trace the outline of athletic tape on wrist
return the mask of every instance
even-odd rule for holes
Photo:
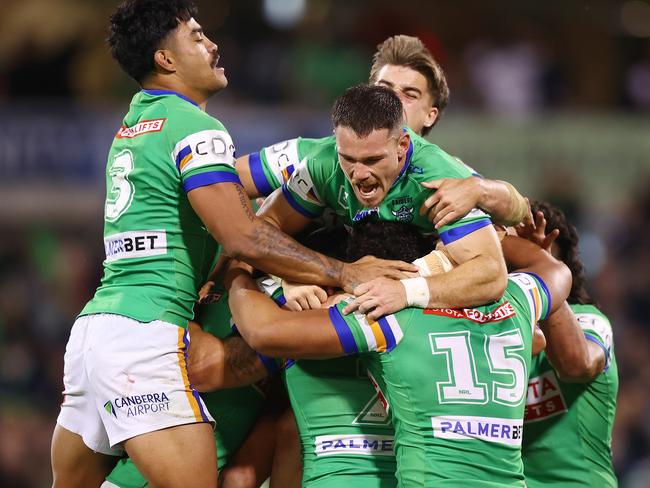
[[[407,305],[420,308],[427,308],[429,303],[430,295],[427,281],[423,276],[418,278],[412,278],[400,280],[405,289],[406,295]]]
[[[434,250],[429,254],[421,258],[416,259],[413,263],[414,265],[418,266],[420,276],[427,277],[437,274],[450,271],[453,267],[453,265],[445,254],[441,251]]]

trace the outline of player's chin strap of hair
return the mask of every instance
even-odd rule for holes
[[[407,305],[420,308],[427,308],[429,303],[430,295],[428,284],[426,278],[433,275],[443,273],[453,269],[453,265],[445,253],[440,250],[435,250],[425,256],[417,259],[412,263],[418,266],[421,277],[400,280],[405,289]]]

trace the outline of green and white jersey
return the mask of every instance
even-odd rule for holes
[[[300,434],[303,454],[303,487],[348,486],[354,488],[386,488],[396,486],[396,465],[394,451],[394,430],[380,398],[370,382],[365,368],[356,356],[330,360],[309,360],[287,361],[285,374],[286,385]]]
[[[249,154],[249,167],[253,181],[260,195],[267,196],[288,181],[300,162],[312,152],[317,151],[319,147],[335,143],[335,136],[330,136],[317,139],[307,138],[297,138],[284,141],[265,147],[259,151]],[[474,169],[466,165],[457,157],[456,159],[467,167],[472,176],[482,177]]]
[[[303,472],[302,486],[312,488],[336,488],[343,486],[354,488],[393,488],[396,484],[395,474],[396,466],[393,446],[394,430],[383,405],[383,398],[370,382],[366,369],[357,357],[346,357],[329,360],[286,360],[284,364],[285,382],[298,427],[302,448]],[[282,290],[271,278],[258,279],[258,286],[281,307],[286,303]]]
[[[567,383],[559,380],[544,351],[533,359],[529,380],[522,451],[526,480],[529,487],[617,487],[617,482],[612,465],[611,451],[612,431],[615,415],[618,386],[618,373],[614,351],[612,330],[609,320],[594,305],[570,305],[587,339],[602,347],[606,358],[606,369],[589,383]]]
[[[472,170],[459,160],[447,154],[437,146],[425,140],[407,128],[411,138],[411,143],[400,173],[387,195],[377,208],[364,208],[356,199],[351,185],[339,164],[335,137],[321,139],[317,144],[307,139],[304,146],[311,144],[309,152],[295,169],[287,182],[282,185],[283,195],[295,210],[309,218],[315,218],[321,215],[326,208],[332,209],[346,226],[350,226],[368,215],[377,214],[382,220],[406,222],[418,227],[421,232],[428,234],[434,232],[434,227],[426,217],[419,214],[419,209],[432,190],[424,188],[420,183],[441,178],[465,178],[473,175]],[[474,209],[468,215],[440,229],[440,237],[444,243],[448,244],[491,223],[488,215],[478,209]],[[299,140],[293,140],[292,146],[299,155]],[[297,156],[292,156],[292,161],[297,161]]]
[[[193,315],[192,310],[199,286],[204,282],[218,246],[190,205],[186,193],[196,188],[222,182],[240,183],[234,167],[234,148],[230,135],[219,121],[205,113],[192,101],[176,93],[162,90],[143,90],[134,96],[129,109],[110,149],[106,172],[107,194],[105,207],[104,242],[106,253],[103,279],[93,298],[79,314],[112,313],[127,316],[142,322],[161,320],[185,327]]]
[[[297,138],[284,141],[266,147],[257,152],[249,154],[249,166],[252,179],[260,195],[267,196],[288,181],[300,162],[309,154],[321,147],[335,144],[335,136],[331,136],[324,138],[317,139],[305,138]]]
[[[232,388],[201,394],[207,408],[217,423],[214,434],[217,450],[217,461],[219,470],[227,466],[229,457],[237,451],[254,425],[265,402],[265,395],[257,386],[251,385],[238,388]],[[233,334],[231,326],[232,318],[228,304],[227,292],[220,283],[215,286],[205,298],[197,313],[198,319],[205,331],[223,339]],[[106,479],[118,488],[143,488],[149,486],[146,480],[133,463],[129,457],[120,460],[113,470]]]
[[[497,303],[469,309],[407,309],[369,323],[362,314],[342,315],[344,303],[330,309],[330,318],[347,354],[360,354],[386,397],[395,430],[398,487],[452,486],[457,487],[525,487],[521,454],[523,421],[534,324],[548,313],[550,296],[543,282],[533,274],[515,273],[510,275],[506,292]]]

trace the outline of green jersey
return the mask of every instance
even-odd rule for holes
[[[259,151],[249,154],[249,166],[252,179],[260,195],[267,196],[288,181],[299,164],[306,156],[320,147],[335,144],[335,136],[317,139],[303,138],[295,138],[266,147]]]
[[[303,487],[345,486],[363,488],[387,488],[396,486],[395,472],[396,466],[393,446],[394,431],[380,398],[370,382],[365,368],[356,356],[332,360],[307,360],[289,361],[286,366],[285,378],[290,400],[296,419],[301,439],[303,455]]]
[[[303,475],[302,486],[313,488],[348,486],[352,488],[393,488],[396,483],[395,474],[396,466],[393,446],[394,430],[383,405],[383,398],[371,383],[365,368],[356,356],[329,360],[286,360],[284,365],[286,386],[297,424],[302,445]],[[282,290],[271,278],[258,279],[258,286],[280,306],[286,303]]]
[[[298,212],[309,218],[315,218],[321,215],[326,208],[332,209],[345,225],[351,226],[355,222],[373,213],[387,221],[400,221],[412,224],[424,233],[433,233],[433,225],[426,217],[419,214],[419,208],[433,191],[423,187],[420,183],[441,178],[466,178],[474,173],[463,163],[422,138],[408,128],[411,143],[406,155],[404,164],[397,178],[384,199],[376,208],[365,208],[357,201],[350,183],[340,166],[334,137],[318,140],[303,140],[303,146],[310,146],[308,154],[295,169],[287,182],[282,185],[282,191],[289,204]],[[448,244],[490,224],[490,217],[477,208],[459,220],[440,229],[440,237],[444,243]],[[295,140],[294,145],[298,151],[300,140]]]
[[[288,181],[300,162],[312,152],[317,151],[319,147],[335,144],[335,136],[330,136],[325,138],[316,139],[304,138],[297,138],[284,141],[265,147],[258,152],[249,154],[249,167],[252,179],[260,195],[267,196]],[[482,177],[472,168],[467,166],[472,176]]]
[[[510,275],[506,291],[501,300],[492,304],[469,309],[407,309],[369,323],[361,314],[342,315],[343,304],[330,308],[330,318],[347,354],[360,353],[385,395],[395,430],[398,487],[451,486],[492,487],[525,487],[521,454],[521,442],[528,372],[530,366],[533,329],[536,322],[547,314],[550,296],[543,282],[532,274],[516,273]]]
[[[258,387],[253,385],[243,387],[220,390],[201,395],[210,413],[217,423],[214,433],[217,450],[217,461],[219,470],[226,466],[229,458],[242,444],[255,423],[265,401],[265,395]],[[216,285],[204,300],[205,305],[201,306],[199,312],[199,320],[203,326],[204,330],[220,338],[225,338],[232,335],[231,322],[232,317],[228,305],[227,291],[221,285]],[[108,481],[121,488],[143,488],[150,485],[128,457],[120,460],[108,477]]]
[[[129,109],[110,149],[106,171],[107,193],[105,208],[104,242],[106,254],[102,283],[81,314],[110,313],[128,316],[141,322],[161,320],[185,327],[193,315],[192,311],[199,286],[204,282],[218,246],[190,205],[186,193],[196,188],[221,182],[240,182],[234,167],[234,148],[231,138],[222,124],[204,112],[190,100],[176,93],[162,90],[143,90],[134,96]]]
[[[529,487],[617,487],[617,482],[612,466],[611,445],[618,387],[618,372],[613,348],[612,331],[609,320],[593,305],[570,305],[587,339],[602,347],[606,358],[606,369],[589,383],[568,383],[560,381],[543,351],[534,359],[529,379],[524,430],[525,434],[522,449],[526,480]]]

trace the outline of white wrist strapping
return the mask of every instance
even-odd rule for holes
[[[417,278],[412,278],[400,280],[404,287],[405,288],[407,304],[409,306],[421,308],[427,308],[429,302],[430,296],[428,284],[426,279],[422,277]]]

